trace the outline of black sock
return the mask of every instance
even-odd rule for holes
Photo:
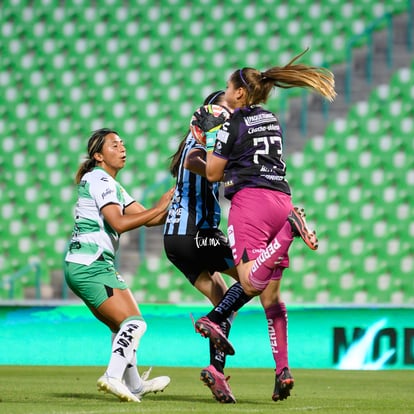
[[[209,342],[210,350],[210,364],[214,366],[219,372],[223,373],[225,365],[226,355],[226,354],[216,349],[211,341]],[[231,324],[229,320],[226,320],[220,323],[220,325],[221,329],[227,338],[229,336],[229,332],[231,327]]]
[[[250,301],[254,296],[248,296],[243,290],[241,285],[238,281],[229,288],[220,302],[214,309],[207,314],[207,317],[213,322],[220,324],[228,319],[233,312],[237,312],[242,306]]]

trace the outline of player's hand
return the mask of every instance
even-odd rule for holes
[[[217,131],[226,120],[225,116],[221,113],[218,117],[211,113],[203,106],[200,110],[195,112],[194,115],[195,120],[192,121],[192,125],[197,126],[204,132],[213,132]]]
[[[164,211],[168,209],[174,193],[175,189],[175,187],[173,187],[163,194],[157,203],[156,207]]]

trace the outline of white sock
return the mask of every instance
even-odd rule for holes
[[[125,383],[129,389],[133,392],[135,392],[141,389],[142,388],[143,380],[142,380],[137,367],[136,350],[134,353],[134,358],[132,362],[133,363],[128,364],[124,372],[124,377]]]
[[[145,332],[147,327],[146,323],[140,316],[137,316],[126,319],[122,324],[120,329],[113,340],[112,345],[111,357],[106,372],[106,374],[111,377],[122,379],[128,365],[136,364],[135,353],[140,339]]]
[[[132,362],[128,364],[124,372],[123,378],[127,386],[132,392],[136,392],[138,390],[142,388],[142,384],[143,380],[142,380],[138,370],[137,365],[136,351],[135,349]],[[113,343],[115,336],[116,338],[116,333],[112,333],[111,344]],[[139,345],[139,338],[137,342],[137,349]]]

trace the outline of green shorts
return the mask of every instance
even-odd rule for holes
[[[68,285],[74,293],[78,296],[89,306],[96,309],[107,299],[113,295],[113,289],[119,289],[123,290],[128,288],[127,284],[115,269],[114,265],[107,261],[103,260],[97,260],[90,265],[86,265],[69,262],[65,262],[65,279]]]

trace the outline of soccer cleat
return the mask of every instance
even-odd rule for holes
[[[280,374],[275,376],[275,384],[273,393],[272,398],[273,401],[277,401],[287,399],[290,395],[290,391],[294,385],[294,380],[288,368],[284,368]]]
[[[309,248],[313,250],[317,250],[318,246],[318,241],[315,230],[310,230],[307,224],[305,219],[306,215],[304,209],[295,206],[288,216],[288,221],[291,223],[292,231],[295,237],[301,237],[305,243]]]
[[[205,385],[209,387],[213,395],[216,400],[222,403],[236,403],[236,400],[229,386],[228,381],[230,377],[225,377],[224,374],[217,371],[213,365],[209,365],[208,367],[202,370],[200,375],[200,379]]]
[[[142,388],[138,391],[133,391],[133,393],[139,400],[145,395],[151,392],[157,393],[158,391],[163,392],[170,382],[170,377],[166,376],[161,376],[152,378],[148,380],[144,373],[142,376],[143,380],[142,384]]]
[[[232,345],[227,338],[223,333],[219,325],[211,321],[208,317],[204,316],[196,321],[195,326],[195,330],[199,333],[204,337],[209,338],[212,342],[217,350],[229,355],[234,355],[235,351]]]
[[[128,388],[121,380],[116,378],[110,377],[105,374],[98,379],[97,384],[98,390],[110,393],[118,397],[120,401],[129,402],[140,402],[140,399],[131,392]]]

